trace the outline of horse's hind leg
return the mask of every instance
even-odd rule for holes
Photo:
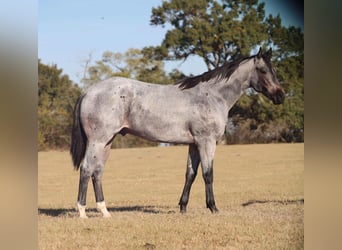
[[[79,188],[78,193],[77,208],[79,212],[80,216],[80,218],[87,218],[85,210],[86,203],[87,189],[89,179],[91,174],[89,172],[88,167],[83,167],[86,166],[85,162],[81,165],[80,171]]]
[[[92,178],[97,205],[97,208],[102,212],[104,217],[110,217],[110,215],[106,208],[102,188],[102,176],[104,165],[108,157],[109,153],[110,145],[106,145],[105,143],[100,143],[89,141],[88,146],[84,160],[80,170],[80,176],[78,196],[78,201],[77,205],[81,218],[87,218],[85,211],[86,199],[88,183],[91,176]]]
[[[103,158],[104,156],[104,162],[102,166],[98,169],[95,170],[92,176],[92,181],[94,189],[96,202],[96,206],[98,211],[102,212],[104,218],[105,217],[111,217],[111,216],[107,209],[105,204],[103,192],[102,187],[102,179],[103,169],[105,162],[107,159],[109,155],[110,147],[110,145],[107,145],[104,150],[105,150],[104,153]]]
[[[194,144],[190,144],[189,147],[188,157],[186,175],[186,179],[182,194],[179,202],[180,210],[181,213],[185,213],[189,198],[190,190],[194,180],[197,174],[198,166],[199,166],[200,158],[198,150],[196,145]]]

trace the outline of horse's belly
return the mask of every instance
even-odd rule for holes
[[[147,120],[142,124],[138,125],[134,123],[127,128],[127,132],[134,135],[138,136],[151,141],[166,142],[173,143],[188,144],[194,142],[193,136],[191,135],[190,131],[183,128],[174,124],[164,123],[154,123],[156,122],[151,123]]]

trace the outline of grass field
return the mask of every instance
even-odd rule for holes
[[[218,146],[214,162],[214,189],[216,204],[220,212],[213,215],[205,206],[204,185],[200,169],[191,191],[187,215],[179,214],[178,203],[185,179],[185,166],[188,148],[184,146],[155,148],[113,149],[106,165],[103,181],[104,195],[111,218],[102,218],[100,213],[95,210],[95,200],[91,181],[88,188],[87,209],[88,219],[79,219],[75,209],[78,185],[79,172],[74,172],[68,152],[38,152],[38,249],[200,249],[304,249],[304,144],[268,144],[264,145],[250,145]]]

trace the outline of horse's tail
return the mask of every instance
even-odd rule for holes
[[[87,137],[83,129],[81,122],[80,115],[80,111],[82,100],[83,99],[85,95],[83,93],[77,100],[74,108],[74,112],[73,114],[74,118],[73,123],[71,137],[71,141],[70,152],[75,170],[78,170],[82,162],[85,155],[87,144]]]

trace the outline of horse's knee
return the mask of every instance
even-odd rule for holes
[[[185,175],[186,179],[189,180],[194,180],[196,178],[197,172],[191,171],[187,171]]]
[[[213,169],[211,168],[204,170],[202,174],[204,180],[206,184],[209,184],[213,182]]]

